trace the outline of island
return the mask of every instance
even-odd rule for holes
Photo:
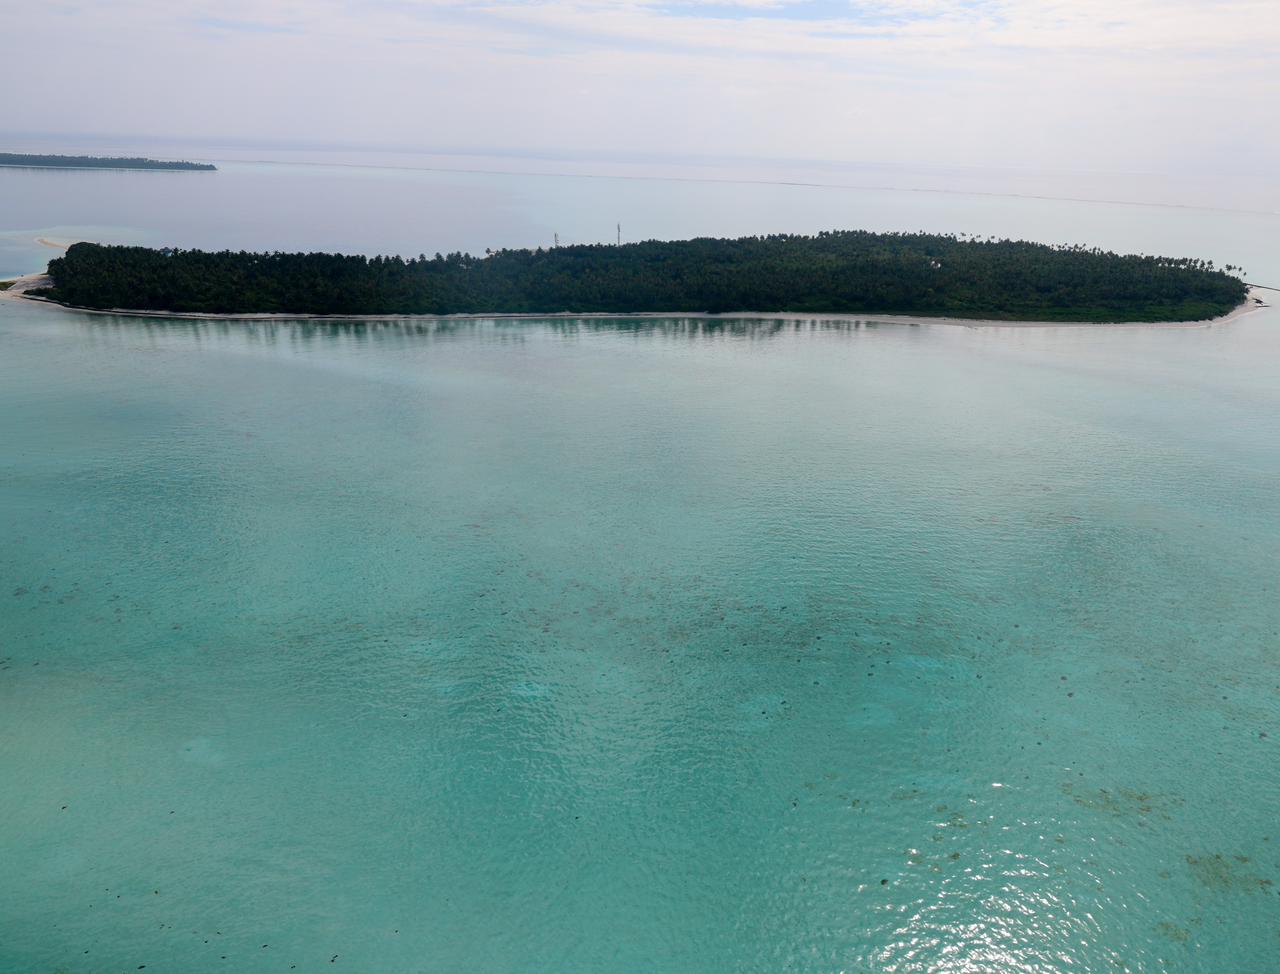
[[[952,318],[1062,322],[1150,322],[1205,320],[1227,314],[1247,299],[1247,285],[1231,271],[1198,259],[1116,254],[1093,248],[931,234],[836,231],[809,236],[785,235],[498,250],[479,257],[459,252],[411,258],[310,253],[252,253],[76,243],[48,266],[52,286],[29,293],[81,308],[205,314],[274,314],[341,316],[576,313],[789,312],[816,314],[891,314]]]
[[[0,167],[21,168],[160,170],[158,171],[216,171],[216,167],[211,164],[182,161],[163,161],[137,157],[109,157],[0,153]]]

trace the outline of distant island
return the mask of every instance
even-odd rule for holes
[[[109,157],[0,153],[0,167],[35,168],[104,169],[182,171],[217,171],[213,164],[196,163],[184,161],[164,161],[132,157]]]
[[[77,243],[48,265],[53,286],[35,294],[81,308],[210,314],[383,315],[715,312],[873,313],[1002,320],[1092,322],[1204,320],[1227,314],[1247,298],[1247,287],[1239,277],[1206,261],[1111,253],[1092,248],[926,234],[838,231],[809,236],[785,235],[495,251],[481,258],[462,253],[415,258],[188,250]]]

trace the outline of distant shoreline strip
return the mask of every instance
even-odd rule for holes
[[[19,169],[62,170],[68,171],[147,172],[214,172],[217,168],[198,168],[162,165],[158,166],[93,166],[45,165],[30,163],[22,163],[0,162],[0,168]]]
[[[0,151],[0,167],[9,168],[65,169],[82,170],[179,171],[216,171],[217,167],[211,163],[169,159],[154,159],[143,156],[99,156],[76,154],[14,152]]]

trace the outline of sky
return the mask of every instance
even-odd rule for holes
[[[5,39],[0,81],[6,95],[0,133],[233,140],[588,157],[745,157],[897,163],[926,160],[942,165],[1031,167],[1086,172],[1280,172],[1280,0],[635,0],[504,0],[466,3],[449,0],[110,0],[0,0]]]

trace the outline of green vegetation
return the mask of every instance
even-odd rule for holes
[[[163,161],[134,157],[105,157],[0,153],[0,167],[47,168],[154,170],[177,171],[213,171],[217,168],[210,164],[195,163],[184,161]]]
[[[0,291],[8,290],[16,282],[12,280],[6,281],[0,281]]]
[[[459,253],[414,258],[156,249],[78,243],[48,266],[55,286],[46,295],[76,306],[201,313],[386,314],[733,311],[828,313],[890,313],[1018,320],[1146,321],[1207,319],[1228,312],[1247,296],[1243,281],[1200,260],[1114,254],[1081,247],[1058,247],[1004,240],[964,240],[950,236],[842,231],[809,236],[777,236],[561,247],[548,250],[502,250],[481,258]]]

